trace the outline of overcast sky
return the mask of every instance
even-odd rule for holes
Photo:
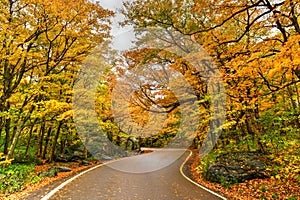
[[[114,10],[118,8],[121,8],[122,7],[122,3],[120,3],[124,1],[122,0],[100,0],[100,4],[101,2],[102,7]]]
[[[113,47],[119,50],[125,50],[129,48],[134,37],[134,35],[131,27],[127,27],[123,28],[119,26],[119,22],[123,21],[124,16],[117,11],[123,7],[123,2],[126,1],[131,1],[129,0],[100,0],[100,5],[104,8],[114,11],[116,14],[114,18],[112,19],[113,25],[111,32],[114,37],[113,43]]]

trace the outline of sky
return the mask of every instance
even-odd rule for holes
[[[131,42],[134,38],[134,33],[133,35],[132,27],[126,27],[124,28],[119,26],[119,22],[121,22],[124,18],[124,16],[118,12],[118,9],[121,9],[123,6],[123,2],[126,1],[130,1],[128,0],[100,0],[100,5],[104,8],[114,11],[116,13],[115,16],[112,20],[113,24],[112,25],[111,35],[112,34],[114,38],[112,47],[118,50],[126,50],[131,47]]]

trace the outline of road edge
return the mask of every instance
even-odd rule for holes
[[[50,198],[61,189],[74,180],[83,175],[86,173],[87,173],[100,167],[107,165],[107,164],[115,162],[120,160],[121,159],[125,159],[129,157],[123,157],[125,158],[121,158],[109,161],[106,162],[95,166],[83,171],[76,175],[68,179],[59,185],[55,188],[53,189],[40,199],[43,200],[49,200],[49,198]]]
[[[107,163],[103,163],[103,164],[98,165],[83,171],[76,175],[65,181],[55,188],[51,190],[51,191],[41,198],[41,200],[48,200],[50,198],[57,192],[65,186],[80,176],[84,174],[97,168],[102,166]]]
[[[50,198],[61,189],[74,180],[83,175],[86,173],[87,173],[98,168],[106,165],[120,160],[121,159],[125,159],[129,157],[125,157],[123,158],[117,159],[106,162],[93,167],[83,171],[67,180],[62,183],[55,188],[51,190],[51,191],[41,198],[41,200],[49,200],[49,198]],[[197,183],[191,179],[183,173],[183,168],[185,164],[186,164],[188,160],[192,155],[192,151],[187,149],[190,153],[185,160],[181,165],[179,170],[182,176],[187,180],[195,185],[208,192],[224,200],[226,200],[228,199],[211,190]]]
[[[180,172],[183,177],[190,182],[204,190],[224,200],[227,200],[227,198],[226,198],[223,196],[222,196],[219,194],[205,187],[194,181],[186,175],[184,174],[183,169],[184,166],[192,155],[194,153],[190,150],[188,150],[190,153],[185,160],[181,165],[180,168]]]
[[[83,175],[86,173],[87,173],[98,168],[114,162],[124,159],[130,158],[132,156],[126,156],[128,157],[124,157],[116,159],[111,160],[95,166],[88,169],[84,170],[76,175],[70,178],[63,182],[53,189],[40,199],[41,200],[49,200],[49,198],[50,198],[61,189],[74,180]]]

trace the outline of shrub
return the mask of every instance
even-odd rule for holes
[[[35,165],[32,164],[28,165],[12,164],[5,168],[0,168],[0,191],[2,194],[6,194],[21,191],[29,184],[31,183],[35,183],[41,179],[34,174]]]

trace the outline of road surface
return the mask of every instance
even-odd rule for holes
[[[183,177],[179,169],[181,165],[187,157],[189,152],[182,150],[163,150],[153,153],[145,154],[138,156],[122,159],[100,167],[88,172],[74,180],[58,191],[49,199],[54,200],[65,200],[69,199],[76,200],[140,200],[175,200],[179,199],[204,200],[211,200],[220,199],[220,198],[198,187]]]

